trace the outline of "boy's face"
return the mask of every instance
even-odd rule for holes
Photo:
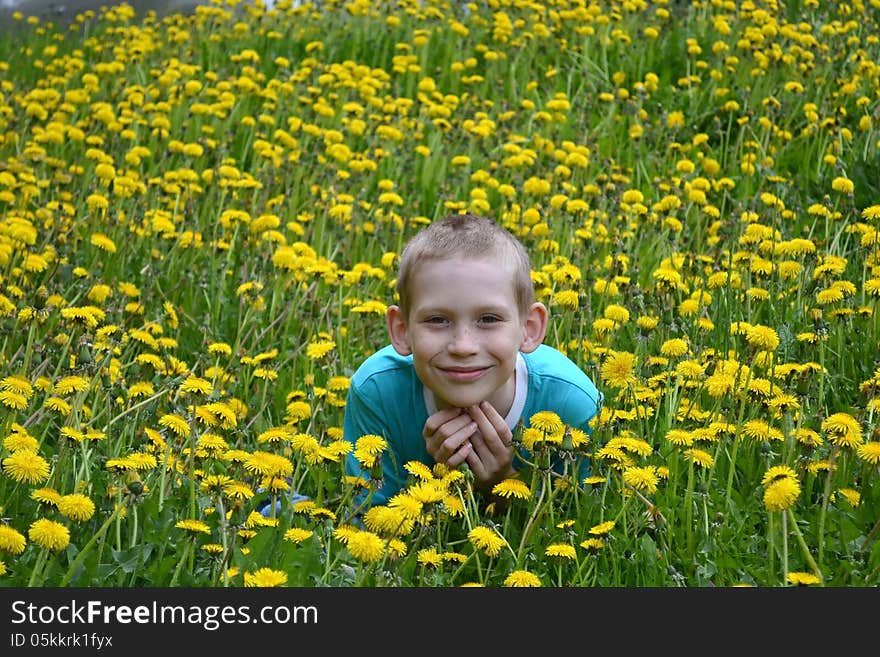
[[[392,305],[387,316],[392,343],[397,351],[405,355],[412,353],[415,370],[421,382],[433,392],[441,409],[451,406],[464,408],[487,400],[504,415],[513,401],[515,387],[515,365],[518,351],[532,351],[542,342],[546,325],[546,309],[538,303],[523,318],[515,299],[513,277],[510,267],[489,260],[455,257],[428,261],[417,268],[411,281],[409,313],[405,317],[398,307]]]

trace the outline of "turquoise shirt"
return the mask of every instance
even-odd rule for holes
[[[405,486],[409,474],[403,467],[408,461],[418,461],[432,468],[435,460],[427,453],[422,432],[427,418],[437,410],[433,394],[422,385],[415,372],[412,357],[399,355],[389,344],[366,359],[351,378],[344,415],[344,438],[354,445],[361,436],[371,434],[382,436],[389,443],[382,457],[382,484],[373,494],[371,504],[383,504]],[[547,345],[540,345],[534,352],[518,354],[516,391],[513,405],[505,420],[512,431],[521,417],[526,427],[531,416],[540,411],[554,411],[566,425],[592,433],[588,424],[598,411],[603,398],[591,379],[563,353]],[[351,475],[370,476],[350,452],[346,460],[346,472]]]

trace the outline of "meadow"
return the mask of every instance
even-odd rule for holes
[[[558,0],[279,2],[270,7],[227,0],[207,3],[188,14],[137,15],[128,4],[83,12],[66,24],[20,15],[0,43],[0,587],[516,586],[697,587],[877,586],[880,581],[880,317],[880,1]],[[515,437],[531,465],[496,487],[494,504],[473,493],[469,471],[409,464],[410,486],[383,506],[357,507],[378,481],[347,476],[342,465],[350,451],[369,469],[382,451],[381,441],[346,442],[341,427],[349,379],[363,358],[387,343],[383,312],[393,302],[396,267],[405,240],[434,218],[465,211],[491,216],[515,233],[531,252],[535,291],[551,312],[546,342],[570,355],[606,395],[590,434],[570,431],[548,413],[522,424]],[[282,502],[276,515],[256,512],[266,500]],[[573,478],[582,459],[590,459],[590,477]],[[546,467],[553,458],[570,465],[561,475]]]

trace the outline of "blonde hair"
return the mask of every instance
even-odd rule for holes
[[[535,300],[529,257],[522,243],[512,234],[494,220],[473,214],[452,214],[433,222],[414,236],[406,245],[401,255],[396,286],[400,306],[404,313],[409,313],[411,284],[416,270],[423,262],[461,256],[480,260],[495,259],[512,266],[515,299],[520,313],[525,315]]]

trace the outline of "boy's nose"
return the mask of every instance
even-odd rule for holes
[[[450,352],[456,354],[467,354],[474,353],[477,348],[476,342],[469,327],[460,327],[455,330],[448,347]]]

